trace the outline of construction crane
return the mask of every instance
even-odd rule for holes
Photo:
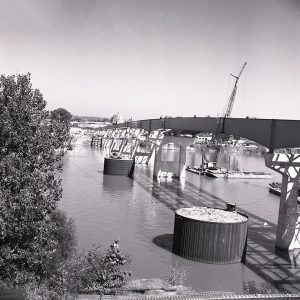
[[[237,87],[238,81],[247,63],[248,62],[245,62],[238,76],[236,76],[232,74],[229,74],[235,78],[235,83],[229,99],[226,109],[224,111],[223,118],[227,118],[231,116],[231,114],[234,102],[237,89]]]
[[[226,107],[225,108],[223,113],[220,118],[219,117],[217,122],[218,124],[218,132],[213,135],[212,139],[212,143],[216,144],[225,139],[226,140],[230,139],[229,138],[229,136],[224,136],[224,134],[222,139],[221,136],[220,132],[222,132],[224,124],[224,120],[225,118],[229,118],[231,115],[232,110],[234,102],[237,89],[237,85],[240,77],[247,63],[248,62],[245,62],[241,69],[240,73],[236,76],[232,74],[229,74],[235,78],[235,83]]]

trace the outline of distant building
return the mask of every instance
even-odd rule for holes
[[[114,124],[118,124],[119,120],[119,114],[117,113],[118,114],[114,114],[111,118],[111,123]]]
[[[120,113],[118,113],[114,114],[111,118],[111,123],[113,124],[117,124],[124,123],[125,121],[123,117],[118,114]]]
[[[212,140],[212,134],[210,133],[200,133],[196,135],[196,138],[195,143],[201,143],[208,142]]]
[[[70,124],[72,127],[79,127],[78,124],[80,123],[77,121],[71,121]]]
[[[105,122],[97,122],[83,121],[85,122],[72,121],[71,124],[72,127],[76,127],[88,129],[98,129],[106,126],[111,123]]]

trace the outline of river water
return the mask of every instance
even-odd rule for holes
[[[265,280],[272,282],[277,286],[283,286],[290,291],[299,291],[298,253],[282,253],[274,251],[276,226],[279,204],[279,197],[269,193],[267,188],[269,180],[260,180],[215,179],[186,172],[185,180],[158,181],[153,179],[151,165],[136,165],[134,179],[126,177],[103,175],[104,154],[102,150],[92,148],[88,145],[77,144],[74,149],[65,157],[63,175],[63,197],[59,207],[76,221],[79,248],[87,248],[94,244],[101,244],[105,249],[117,238],[120,243],[120,248],[133,259],[130,266],[134,278],[167,278],[169,267],[184,267],[189,275],[186,284],[200,291],[224,291],[243,292],[243,282],[256,281],[258,286]],[[171,253],[174,221],[174,210],[181,207],[195,205],[219,207],[225,208],[226,202],[235,202],[238,209],[248,215],[250,224],[247,251],[247,260],[245,264],[241,263],[222,265],[205,264],[187,260]],[[239,169],[272,172],[264,166],[263,155],[250,153],[231,154],[225,151],[219,157],[219,164],[227,166],[229,155],[239,162]],[[201,153],[190,151],[187,155],[187,164],[198,165],[201,159]],[[274,180],[279,180],[279,175],[275,174]]]

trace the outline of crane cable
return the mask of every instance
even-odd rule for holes
[[[243,95],[242,110],[242,118],[244,115],[244,110],[245,96],[246,82],[247,69],[246,71],[245,69],[244,78],[243,91]]]

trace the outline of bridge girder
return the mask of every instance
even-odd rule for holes
[[[284,148],[293,148],[300,147],[300,120],[263,119],[241,118],[224,118],[221,123],[219,118],[191,117],[182,117],[178,118],[171,118],[155,119],[141,120],[129,123],[123,123],[109,126],[105,128],[126,127],[132,127],[141,128],[149,132],[159,129],[171,129],[175,131],[206,132],[218,133],[243,137],[256,142],[272,150]]]

